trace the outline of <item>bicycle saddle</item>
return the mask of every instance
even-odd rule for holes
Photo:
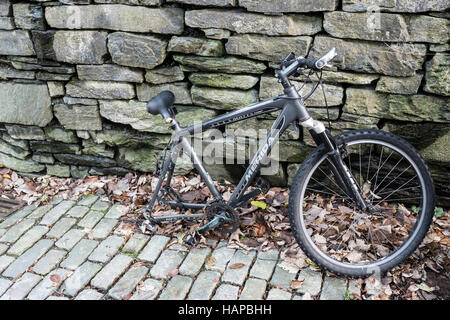
[[[162,91],[156,96],[151,99],[147,104],[147,110],[150,114],[155,115],[160,114],[167,123],[171,122],[173,117],[175,116],[176,112],[173,107],[174,101],[175,103],[175,98],[174,94],[170,91]]]

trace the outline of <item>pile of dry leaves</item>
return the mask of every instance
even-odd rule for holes
[[[0,197],[20,199],[29,204],[36,201],[45,204],[57,196],[66,199],[76,198],[81,195],[94,194],[114,204],[119,202],[128,213],[122,219],[132,226],[133,232],[147,232],[139,222],[142,218],[141,213],[148,201],[157,182],[157,178],[151,175],[138,175],[130,173],[123,177],[111,176],[90,176],[83,179],[58,178],[47,176],[29,178],[20,176],[9,169],[0,168]],[[450,263],[450,212],[447,208],[434,217],[432,226],[421,246],[405,262],[391,270],[379,280],[371,278],[367,279],[359,279],[357,283],[361,286],[363,295],[349,298],[362,299],[371,296],[376,299],[450,299],[449,267]],[[288,189],[278,188],[271,188],[267,193],[256,198],[252,203],[237,210],[241,221],[240,229],[230,235],[212,231],[206,234],[200,245],[211,239],[219,240],[228,238],[232,246],[247,250],[266,250],[270,248],[287,248],[282,254],[282,267],[288,270],[295,271],[309,264],[314,265],[302,252],[292,236],[289,222],[287,204],[289,193]],[[211,195],[208,189],[198,176],[193,174],[188,176],[174,176],[171,186],[180,193],[184,201],[193,202],[205,202]],[[166,222],[158,227],[157,233],[179,237],[184,233],[194,231],[206,221],[187,221]],[[234,188],[232,184],[225,181],[215,185],[226,200],[230,197]],[[155,204],[153,215],[171,215],[181,213],[164,205]],[[190,214],[189,210],[183,214]]]

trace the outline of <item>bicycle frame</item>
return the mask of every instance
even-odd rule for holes
[[[329,151],[338,155],[333,158],[333,170],[340,177],[344,176],[340,182],[347,188],[354,189],[356,184],[349,175],[339,156],[336,145],[322,123],[311,118],[305,106],[303,99],[287,78],[281,78],[280,81],[284,88],[284,94],[263,101],[238,110],[233,111],[204,122],[183,128],[173,119],[170,125],[176,135],[170,146],[170,152],[163,165],[159,180],[144,214],[146,218],[154,222],[169,220],[203,218],[204,214],[184,214],[168,216],[152,216],[151,211],[161,189],[164,180],[167,174],[167,181],[165,187],[169,189],[180,146],[184,152],[188,155],[194,166],[206,184],[215,200],[223,200],[214,183],[187,138],[197,133],[221,126],[241,121],[260,115],[282,110],[272,126],[264,142],[254,156],[227,204],[233,209],[258,194],[254,192],[245,193],[253,181],[260,169],[262,160],[270,154],[273,147],[278,141],[283,132],[293,123],[297,123],[310,131],[317,145],[324,144]],[[207,203],[195,204],[183,202],[179,199],[175,200],[172,194],[172,200],[166,201],[168,205],[185,209],[199,210],[205,207]],[[349,185],[347,178],[351,183]]]

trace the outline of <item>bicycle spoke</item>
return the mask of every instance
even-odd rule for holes
[[[398,165],[403,159],[402,157],[396,164],[383,179],[380,183],[379,185],[375,185],[374,189],[374,193],[375,193],[377,189],[391,173]]]
[[[330,176],[329,176],[324,172],[323,171],[319,166],[318,168],[326,177],[327,175],[327,179],[328,177],[332,183],[333,181],[333,184],[337,186],[340,190],[350,198],[350,196],[343,190],[342,189],[334,180],[335,179],[331,179]]]
[[[412,166],[410,165],[409,167],[404,170],[395,178],[388,184],[382,189],[381,188],[380,192],[384,190],[395,181],[407,170]],[[373,191],[376,192],[376,190]],[[380,185],[381,187],[381,184]]]
[[[332,173],[331,168],[319,164],[315,166],[316,173],[310,176],[309,183],[306,187],[307,193],[315,193],[308,202],[308,209],[313,205],[327,211],[310,211],[313,215],[306,221],[308,230],[314,230],[309,235],[316,248],[332,259],[348,264],[361,263],[368,263],[390,255],[402,245],[416,221],[409,213],[405,215],[398,215],[399,209],[390,204],[394,202],[403,203],[422,203],[422,186],[415,168],[410,159],[396,149],[383,144],[364,142],[356,144],[348,143],[347,155],[344,161],[368,204],[368,209],[360,209],[353,198],[347,195]],[[321,161],[329,161],[326,157]]]
[[[320,185],[324,187],[328,190],[335,193],[332,194],[337,194],[341,196],[344,196],[340,194],[331,189],[327,186],[321,183],[317,180],[315,178],[311,177],[311,179],[312,179],[318,183]]]
[[[415,187],[410,187],[402,189],[396,190],[399,191],[404,191],[413,189],[418,188],[420,188],[420,186],[413,186]],[[378,192],[377,194],[378,196],[389,193],[392,191],[387,191],[385,192]]]
[[[374,174],[370,180],[372,181],[375,176],[376,173],[376,177],[375,184],[373,185],[377,185],[379,171],[389,159],[393,153],[393,151],[391,151],[391,152],[387,158],[380,167],[380,165],[379,165],[377,170],[375,174]],[[383,150],[384,147],[382,147],[382,153],[380,157],[380,164],[381,162],[383,152],[384,148]]]
[[[377,205],[382,202],[386,200],[391,195],[399,189],[406,185],[408,183],[413,179],[416,177],[413,177],[400,187],[396,190],[395,190],[388,195],[388,196],[381,200],[376,204],[374,205]]]
[[[373,145],[372,143],[370,150],[368,165],[367,174],[366,181],[369,181],[370,165],[371,161],[372,150],[373,148]]]
[[[359,174],[360,185],[358,186],[362,187],[363,185],[363,183],[361,179],[362,179],[362,171],[361,156],[361,145],[359,145],[359,160],[360,176]]]

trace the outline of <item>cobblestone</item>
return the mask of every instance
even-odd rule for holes
[[[24,219],[24,220],[10,228],[0,239],[0,242],[12,243],[19,239],[22,234],[23,234],[34,225],[35,221],[34,219]]]
[[[175,251],[171,250],[165,250],[161,255],[155,264],[152,268],[150,272],[151,276],[157,279],[167,279],[169,272],[177,268],[181,263],[185,256],[184,252]]]
[[[65,257],[66,253],[65,251],[56,249],[51,249],[33,266],[32,271],[36,273],[41,275],[45,275],[55,268],[62,260]]]
[[[173,250],[184,252],[186,252],[186,254],[189,250],[190,249],[186,246],[182,244],[177,243],[173,243],[175,244],[170,245],[168,249]]]
[[[361,286],[356,279],[350,279],[348,285],[348,291],[350,295],[350,297],[354,297],[353,295],[361,296]]]
[[[125,214],[125,207],[119,204],[114,204],[105,215],[105,218],[114,219],[118,219]]]
[[[276,260],[265,260],[258,258],[251,269],[249,275],[252,277],[259,278],[268,281],[271,277],[277,262]]]
[[[157,235],[153,236],[141,253],[138,257],[138,259],[144,260],[153,263],[156,261],[160,254],[167,244],[171,238],[163,236]]]
[[[72,218],[62,218],[55,224],[49,232],[48,231],[47,237],[52,238],[59,238],[63,236],[76,222],[76,219]]]
[[[41,279],[41,277],[32,273],[26,273],[18,280],[1,296],[0,300],[20,300],[24,298]]]
[[[127,242],[122,251],[134,254],[138,254],[148,241],[149,241],[150,237],[146,235],[139,233],[135,233]]]
[[[39,241],[32,247],[19,257],[1,274],[5,277],[9,277],[14,278],[18,276],[23,273],[43,255],[50,249],[53,244],[53,241],[48,239],[43,239]]]
[[[105,212],[109,209],[111,203],[100,200],[98,200],[91,206],[91,210]]]
[[[90,211],[83,219],[78,222],[78,226],[82,227],[83,228],[92,229],[100,220],[103,216],[104,216],[102,212],[96,211]]]
[[[130,300],[154,300],[162,289],[163,283],[161,280],[148,279],[144,281],[144,282],[137,286],[135,293],[133,295]]]
[[[7,255],[3,255],[1,256],[0,257],[0,274],[4,270],[13,262],[15,258]]]
[[[52,225],[59,220],[59,218],[63,215],[71,208],[75,205],[75,202],[70,200],[64,200],[57,205],[45,214],[40,223],[40,224],[45,225]]]
[[[267,285],[266,281],[265,281],[261,279],[249,278],[246,282],[239,299],[242,300],[261,300],[263,297],[266,291],[266,287]]]
[[[195,276],[200,270],[207,256],[211,251],[210,248],[199,248],[195,249],[194,247],[189,253],[183,262],[179,270],[180,274],[190,276]]]
[[[36,207],[33,203],[32,205],[27,206],[18,211],[8,217],[1,223],[0,224],[0,229],[6,229],[12,226],[22,219],[30,214]]]
[[[325,277],[323,286],[322,291],[320,296],[320,300],[344,300],[344,298],[346,290],[346,284],[345,280],[331,277],[326,276],[328,277]]]
[[[221,274],[215,271],[202,271],[197,277],[189,293],[188,300],[206,300],[210,299],[213,292],[219,282]]]
[[[42,218],[45,214],[53,208],[53,206],[52,204],[49,204],[42,206],[35,209],[28,217],[28,218],[33,219],[38,219]]]
[[[236,300],[238,296],[239,288],[240,287],[228,284],[221,284],[217,289],[215,294],[212,299],[213,300]]]
[[[42,226],[35,226],[29,230],[11,247],[10,248],[7,253],[11,255],[16,255],[16,256],[21,254],[28,249],[35,243],[43,237],[47,232],[48,231],[48,227]]]
[[[250,251],[247,255],[243,251],[237,250],[229,262],[228,266],[223,275],[221,280],[225,282],[229,282],[234,284],[241,285],[243,284],[246,278],[251,264],[255,256],[255,251]],[[229,267],[239,263],[244,265],[242,267],[236,268],[231,268]]]
[[[266,251],[262,251],[258,252],[257,258],[263,260],[278,260],[279,255],[279,251],[275,249],[273,249]]]
[[[206,265],[205,267],[207,270],[218,271],[223,273],[225,270],[227,264],[233,256],[236,250],[234,249],[228,248],[224,246],[220,246],[219,247],[220,243],[214,251],[213,251],[212,255],[214,262],[214,263],[210,265]]]
[[[128,237],[133,235],[134,231],[134,225],[130,223],[126,222],[122,222],[115,228],[114,233],[115,235]]]
[[[61,267],[69,269],[74,270],[84,262],[95,248],[98,244],[98,242],[93,240],[83,239],[69,252],[69,253],[66,259],[61,263]]]
[[[0,296],[2,296],[5,291],[14,283],[10,280],[4,279],[5,278],[0,278]]]
[[[103,296],[103,294],[92,289],[86,289],[79,293],[75,299],[76,300],[101,300]]]
[[[86,233],[82,230],[78,229],[71,229],[61,238],[54,244],[59,248],[67,250],[71,250],[81,239],[85,234]]]
[[[113,298],[117,300],[121,299],[125,296],[129,295],[133,291],[137,285],[145,276],[148,272],[148,268],[141,266],[132,266],[125,274],[111,289],[108,294]]]
[[[118,220],[113,219],[103,218],[95,227],[92,231],[92,235],[94,239],[105,239],[111,232],[118,222]]]
[[[27,299],[34,300],[44,300],[58,290],[59,287],[64,280],[64,279],[69,273],[69,271],[62,269],[58,269],[53,271],[44,278],[28,295]]]
[[[314,296],[319,294],[321,288],[322,282],[322,275],[320,272],[314,271],[308,268],[301,270],[297,279],[301,281],[303,281],[302,286],[296,291],[303,294],[304,294],[308,292],[311,296]]]
[[[78,268],[75,271],[71,276],[66,279],[62,287],[62,293],[70,296],[74,296],[89,283],[89,282],[101,268],[100,264],[96,264],[88,261],[82,265]]]
[[[76,218],[80,218],[84,217],[87,212],[89,211],[89,207],[85,206],[77,205],[70,209],[67,213],[68,216]]]
[[[78,205],[85,206],[89,207],[97,201],[99,197],[97,196],[86,196],[78,202]]]
[[[91,284],[93,286],[103,290],[107,290],[115,281],[120,275],[124,273],[129,266],[133,260],[132,258],[125,255],[118,254],[92,279]]]
[[[292,295],[291,294],[291,293],[280,289],[274,288],[270,290],[267,297],[267,300],[290,300]]]
[[[280,286],[289,290],[291,281],[295,279],[296,278],[296,274],[292,273],[290,273],[277,265],[270,281],[270,284],[275,287],[279,287]]]
[[[183,300],[186,296],[191,285],[193,281],[192,278],[180,275],[176,275],[169,281],[166,287],[160,295],[159,300]]]
[[[70,299],[64,296],[51,296],[46,299],[47,300],[59,300],[61,301],[66,300],[70,300]]]
[[[125,240],[124,238],[118,236],[112,235],[100,243],[100,244],[92,253],[89,257],[89,260],[96,261],[104,263],[108,261],[118,252],[120,247],[121,247]]]
[[[1,255],[8,250],[9,247],[5,244],[0,243],[0,255]]]

